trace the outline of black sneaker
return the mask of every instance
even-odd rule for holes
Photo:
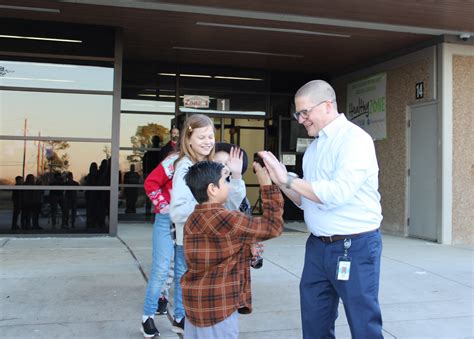
[[[174,333],[180,334],[184,334],[185,318],[183,317],[179,323],[178,323],[175,318],[173,321],[172,330]]]
[[[168,314],[167,308],[168,300],[164,297],[160,297],[158,301],[158,306],[156,311],[155,314],[160,315],[164,315]]]
[[[141,331],[145,338],[152,338],[156,336],[160,336],[160,333],[156,327],[154,323],[154,322],[153,318],[149,317],[144,323],[142,323]]]

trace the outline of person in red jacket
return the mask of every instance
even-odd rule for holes
[[[171,223],[169,215],[170,191],[172,187],[172,180],[174,173],[174,161],[178,158],[178,153],[172,153],[161,162],[147,177],[144,183],[145,192],[152,204],[155,214],[155,220],[153,228],[152,251],[152,266],[145,297],[141,331],[145,337],[150,338],[160,334],[154,323],[154,317],[156,311],[162,314],[166,312],[166,304],[160,296],[162,290],[167,280],[172,258],[174,254],[174,243],[171,232]],[[174,305],[175,309],[184,306],[179,305],[175,301]],[[182,298],[175,298],[179,300]]]

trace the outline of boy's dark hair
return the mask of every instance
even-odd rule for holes
[[[186,174],[184,178],[186,183],[190,189],[194,197],[200,204],[208,201],[209,199],[207,192],[208,185],[212,183],[219,187],[219,181],[221,177],[224,165],[216,162],[210,161],[200,161],[191,166]]]

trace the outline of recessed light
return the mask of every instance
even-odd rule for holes
[[[259,78],[244,77],[226,76],[214,76],[214,78],[219,79],[237,80],[254,81],[262,81],[265,79]]]
[[[279,57],[300,58],[301,58],[305,57],[303,55],[289,54],[271,53],[254,51],[240,50],[230,50],[218,49],[196,48],[190,47],[174,46],[173,49],[181,50],[198,51],[212,52],[225,53],[247,54],[256,55],[278,56]]]
[[[277,32],[284,33],[302,34],[313,35],[335,37],[348,38],[352,35],[323,32],[303,30],[297,29],[277,28],[261,26],[234,25],[230,24],[226,24],[203,22],[196,22],[196,25],[218,27],[239,29],[256,30]]]
[[[180,77],[186,77],[203,78],[212,78],[212,76],[211,75],[193,74],[179,74]],[[174,73],[158,73],[159,75],[164,76],[176,76],[176,74]]]
[[[193,74],[180,74],[181,77],[186,77],[203,78],[211,78],[213,77],[209,75]]]
[[[64,39],[55,38],[43,37],[26,36],[6,35],[0,35],[0,38],[19,39],[33,40],[48,41],[61,42],[78,43],[82,43],[82,40]]]
[[[60,9],[48,8],[33,7],[21,6],[1,5],[0,4],[0,8],[10,10],[17,10],[32,11],[43,12],[56,13],[60,13]]]

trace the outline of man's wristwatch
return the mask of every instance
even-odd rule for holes
[[[299,176],[295,173],[291,172],[287,172],[287,179],[286,188],[291,189],[291,185],[294,179],[298,178]]]

